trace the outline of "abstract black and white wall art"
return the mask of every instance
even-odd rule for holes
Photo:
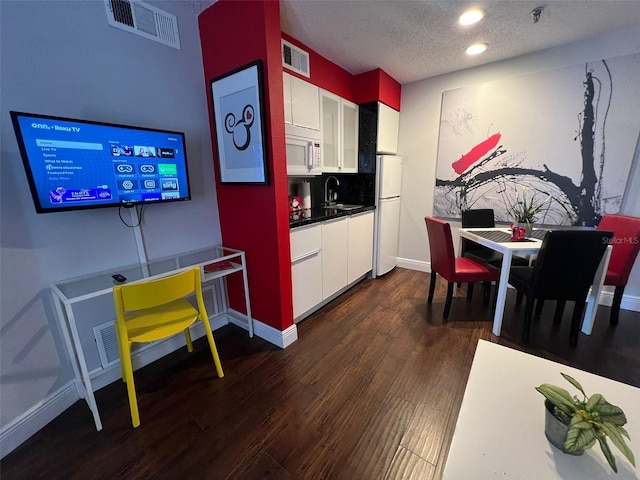
[[[618,213],[622,202],[640,128],[640,98],[637,81],[640,76],[640,53],[447,91],[443,92],[437,163],[434,215],[447,218],[459,218],[463,209],[493,207],[497,221],[511,222],[514,218],[507,208],[524,195],[547,201],[536,222],[548,225],[578,225],[595,226],[605,213]]]

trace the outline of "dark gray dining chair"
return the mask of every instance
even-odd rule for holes
[[[534,300],[557,300],[554,323],[559,323],[566,300],[575,302],[570,331],[570,344],[576,346],[583,312],[589,289],[593,282],[596,271],[613,233],[605,231],[557,230],[546,233],[534,266],[515,266],[510,269],[509,283],[526,297],[523,332],[523,342],[529,343]]]

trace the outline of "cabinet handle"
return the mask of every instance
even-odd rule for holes
[[[292,264],[311,257],[316,255],[321,252],[321,249],[316,249],[316,250],[303,254],[295,258],[292,258],[291,262]]]

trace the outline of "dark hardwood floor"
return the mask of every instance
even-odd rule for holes
[[[142,426],[132,429],[124,383],[116,382],[96,392],[104,429],[97,433],[87,403],[79,401],[0,462],[1,479],[242,479],[347,479],[351,480],[404,479],[437,479],[441,476],[478,338],[488,340],[640,387],[640,313],[621,311],[618,327],[608,325],[609,307],[600,307],[592,336],[580,335],[577,348],[569,347],[570,304],[560,327],[552,326],[553,302],[548,302],[541,316],[533,322],[531,343],[526,347],[521,344],[521,316],[525,307],[515,307],[515,294],[509,291],[502,337],[491,335],[492,312],[482,305],[480,287],[468,303],[462,290],[454,300],[448,324],[441,321],[446,285],[440,278],[433,305],[426,305],[429,275],[397,268],[379,280],[368,279],[298,325],[299,340],[284,351],[231,325],[214,332],[226,377],[218,379],[205,341],[198,340],[191,355],[184,348],[135,373]]]

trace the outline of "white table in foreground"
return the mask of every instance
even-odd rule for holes
[[[492,331],[496,336],[500,336],[508,285],[509,272],[514,254],[530,255],[538,253],[542,244],[541,240],[532,238],[521,242],[498,242],[481,235],[488,231],[511,233],[510,228],[459,228],[459,234],[461,238],[466,238],[501,253],[503,258]],[[600,295],[604,281],[612,249],[610,244],[605,252],[594,277],[593,285],[588,295],[582,328],[583,333],[590,335],[592,331]]]
[[[580,394],[559,373],[567,373],[580,382],[588,396],[599,392],[611,403],[623,409],[629,422],[625,425],[631,439],[627,443],[638,461],[640,457],[640,389],[479,339],[443,475],[444,480],[485,480],[494,478],[528,480],[573,479],[586,480],[615,479],[620,480],[639,479],[639,473],[608,440],[618,466],[618,474],[613,472],[597,444],[580,456],[564,454],[550,444],[544,433],[544,397],[534,389],[545,382],[561,386],[573,394]]]

